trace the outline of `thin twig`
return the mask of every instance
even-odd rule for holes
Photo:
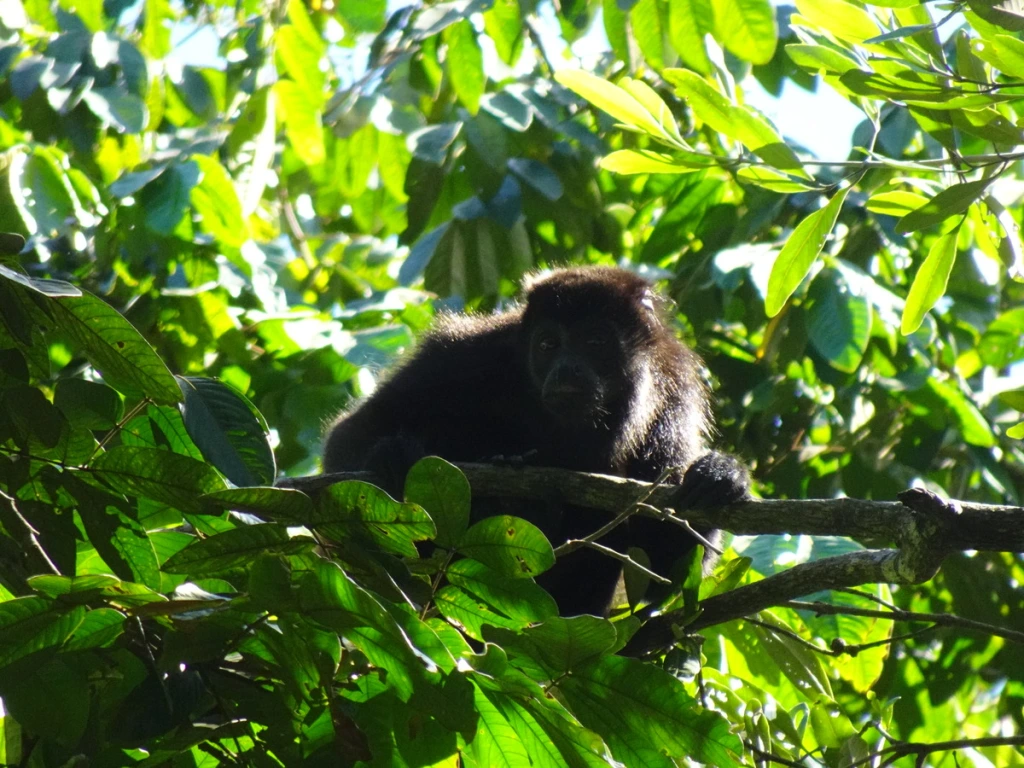
[[[970,629],[996,636],[1018,643],[1024,644],[1024,632],[1017,631],[949,614],[911,612],[898,609],[884,611],[846,606],[833,605],[825,603],[790,600],[778,603],[780,606],[813,612],[820,615],[850,615],[886,619],[896,621],[920,621],[944,626]]]
[[[670,580],[660,575],[638,563],[627,555],[617,552],[617,551],[595,542],[589,542],[582,540],[570,540],[578,542],[583,546],[593,549],[636,569],[658,583],[666,584],[672,584]]]

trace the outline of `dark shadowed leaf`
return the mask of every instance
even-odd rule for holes
[[[216,379],[196,377],[176,377],[183,397],[180,407],[186,430],[206,459],[237,486],[269,485],[276,478],[276,467],[269,441],[268,429],[265,422],[247,398]]]
[[[258,524],[229,530],[207,538],[195,541],[168,559],[161,567],[165,572],[187,574],[193,577],[217,573],[235,568],[249,566],[261,554],[291,555],[312,549],[316,544],[310,537],[290,537],[286,526],[274,524]]]
[[[117,446],[100,455],[92,464],[91,469],[103,480],[116,490],[130,496],[140,496],[168,504],[184,512],[202,513],[204,507],[199,500],[200,496],[224,489],[224,483],[219,474],[208,464],[179,454],[153,448],[132,446]]]

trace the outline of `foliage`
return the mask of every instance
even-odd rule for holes
[[[0,2],[0,233],[0,250],[0,764],[517,765],[750,765],[767,753],[799,765],[853,765],[901,740],[923,743],[1022,733],[1024,661],[1019,645],[981,631],[916,622],[911,629],[853,614],[815,616],[785,608],[711,628],[651,662],[616,656],[637,620],[556,617],[552,600],[529,577],[553,564],[551,545],[526,521],[499,517],[469,527],[466,479],[448,463],[428,458],[411,472],[402,501],[361,483],[335,484],[317,498],[271,486],[277,475],[315,472],[323,424],[415,339],[439,308],[493,309],[506,303],[526,270],[566,262],[624,263],[657,279],[677,303],[680,332],[703,353],[715,383],[722,442],[746,457],[764,495],[885,498],[916,482],[959,498],[1019,504],[1024,309],[1020,154],[1024,22],[1012,3],[814,0],[774,9],[767,0],[492,0],[467,0],[392,8],[382,0],[299,3]],[[929,585],[824,595],[833,605],[954,614],[1022,632],[1024,568],[1018,555],[954,555]],[[864,111],[849,158],[813,158],[746,102],[755,80],[773,94],[795,87],[831,89]],[[739,539],[700,596],[868,541]],[[920,753],[924,765],[1024,765],[1009,740]],[[608,48],[581,68],[562,65],[562,47],[592,48],[603,31]]]

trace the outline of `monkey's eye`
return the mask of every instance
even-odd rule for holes
[[[544,337],[539,340],[538,345],[539,349],[546,352],[555,349],[557,345],[556,339],[549,337]]]
[[[587,344],[593,346],[602,346],[608,343],[608,337],[604,335],[599,334],[591,336],[587,339]]]

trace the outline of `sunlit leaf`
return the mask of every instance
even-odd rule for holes
[[[919,328],[925,315],[945,293],[949,277],[955,260],[960,226],[938,237],[931,246],[926,258],[915,276],[908,295],[901,322],[901,333],[905,335],[911,334]]]
[[[826,206],[806,217],[796,228],[786,242],[773,266],[768,285],[768,291],[765,301],[765,311],[771,318],[779,312],[807,274],[820,253],[834,226],[845,199],[851,188],[848,186],[836,193]]]

